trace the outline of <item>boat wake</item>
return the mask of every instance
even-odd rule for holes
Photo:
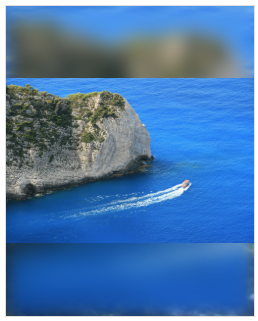
[[[105,205],[103,205],[84,213],[80,212],[79,215],[92,215],[105,212],[127,210],[127,209],[143,207],[169,200],[173,199],[180,196],[187,190],[188,190],[191,185],[191,183],[185,188],[181,187],[181,183],[168,189],[154,193],[148,194],[144,196],[137,197],[133,197],[123,200],[119,200],[113,201]],[[74,215],[77,216],[78,214]]]

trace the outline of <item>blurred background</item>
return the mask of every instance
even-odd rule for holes
[[[187,6],[155,7],[100,7],[76,7],[6,6],[7,56],[7,77],[33,78],[80,78],[188,78],[207,77],[212,78],[253,77],[254,71],[254,6],[229,7],[225,6],[191,7]]]
[[[253,244],[186,244],[34,244],[9,244],[7,246],[7,315],[45,316],[52,315],[169,315],[253,315]]]

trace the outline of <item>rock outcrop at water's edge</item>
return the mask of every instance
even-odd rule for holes
[[[29,86],[21,87],[11,85],[7,87],[6,110],[6,190],[8,199],[24,199],[39,193],[44,193],[48,190],[52,190],[110,177],[117,174],[123,174],[140,170],[144,161],[148,161],[153,159],[150,148],[150,135],[131,106],[122,96],[105,91],[100,93],[80,94],[70,95],[64,99],[60,97],[36,90]]]

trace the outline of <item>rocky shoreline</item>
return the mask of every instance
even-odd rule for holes
[[[37,194],[43,194],[48,191],[65,188],[128,173],[139,171],[145,166],[144,161],[151,161],[153,157],[150,150],[150,135],[131,106],[122,96],[105,91],[100,93],[80,94],[73,95],[63,98],[43,92],[37,90],[28,85],[21,87],[11,85],[7,87],[6,114],[7,118],[6,153],[6,199],[22,200]]]

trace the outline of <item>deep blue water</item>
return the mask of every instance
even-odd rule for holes
[[[122,94],[133,107],[151,135],[151,151],[155,158],[150,168],[143,172],[91,183],[23,201],[7,203],[7,218],[6,222],[7,242],[139,242],[169,242],[254,243],[254,96],[253,79],[7,79],[7,84],[24,85],[28,83],[41,91],[46,91],[63,97],[72,93],[108,90]],[[180,183],[188,178],[192,183],[191,187],[181,195],[175,191],[167,190]]]
[[[161,7],[141,6],[124,6],[110,7],[100,6],[96,7],[82,6],[60,6],[7,6],[6,11],[7,51],[7,61],[11,48],[11,44],[9,36],[13,25],[22,22],[39,22],[50,26],[54,23],[65,32],[73,31],[81,35],[89,35],[95,38],[109,43],[124,41],[128,36],[133,37],[140,34],[155,35],[159,35],[169,33],[172,31],[194,30],[218,37],[234,52],[235,56],[241,60],[249,76],[253,77],[254,73],[254,6],[165,6]],[[11,63],[7,63],[7,75],[11,73]]]
[[[252,276],[248,272],[250,265],[249,257],[243,247],[237,244],[87,244],[7,244],[7,292],[6,296],[7,308],[7,315],[104,315],[108,314],[123,315],[172,315],[227,314],[231,315],[244,314],[252,314],[252,303],[249,298],[252,290],[247,288]]]

